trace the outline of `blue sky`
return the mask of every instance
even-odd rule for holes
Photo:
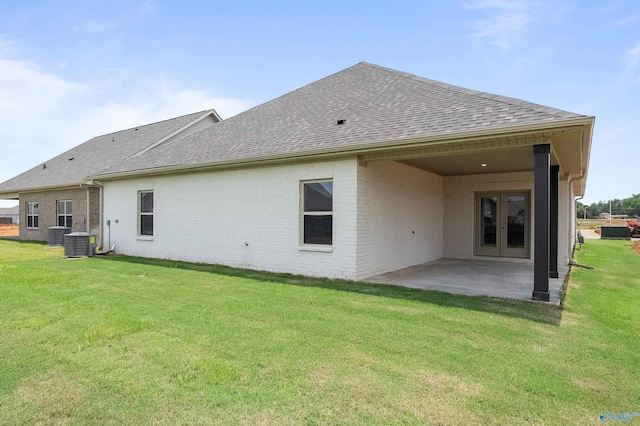
[[[473,89],[509,96],[597,117],[585,203],[640,194],[638,170],[640,105],[640,3],[633,0],[618,1],[512,0],[421,1],[225,2],[130,0],[102,2],[0,0],[0,181],[4,181],[96,135],[214,107],[225,118],[355,64],[364,61]]]

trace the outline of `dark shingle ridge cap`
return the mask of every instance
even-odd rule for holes
[[[154,126],[162,123],[171,121],[190,116],[203,115],[206,113],[213,113],[216,111],[213,109],[208,109],[197,112],[181,115],[182,116],[173,117],[155,122],[150,123],[137,126],[133,126],[129,128],[120,130],[113,132],[94,136],[89,140],[102,137],[113,135],[133,130],[134,129],[139,129],[145,127]]]
[[[576,117],[588,117],[588,116],[554,108],[516,98],[479,91],[458,86],[430,79],[405,72],[365,62],[361,62],[355,66],[362,64],[384,71],[418,81],[433,86],[467,95],[480,97],[481,98],[516,106],[527,108],[531,110],[561,117],[566,118],[568,113]]]

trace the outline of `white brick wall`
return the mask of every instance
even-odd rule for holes
[[[437,259],[442,257],[443,235],[443,177],[393,161],[369,162],[366,167],[358,166],[357,221],[358,228],[357,245],[357,278],[360,279]]]
[[[104,220],[111,220],[111,242],[107,241],[109,228],[105,226],[105,239],[108,244],[116,244],[116,252],[132,255],[228,265],[238,267],[337,278],[354,279],[356,258],[356,158],[330,162],[275,166],[105,182],[104,193]],[[300,251],[300,180],[333,178],[334,206],[333,252]],[[150,242],[137,237],[137,195],[139,190],[154,190],[154,236]]]
[[[373,162],[361,167],[355,157],[345,160],[229,170],[104,182],[104,221],[111,220],[109,241],[109,227],[104,227],[104,240],[109,245],[116,244],[116,252],[132,255],[228,265],[238,267],[335,278],[360,279],[441,258],[473,258],[474,193],[488,191],[531,191],[531,212],[533,217],[533,172],[444,177],[391,161]],[[333,178],[334,199],[332,252],[300,250],[300,181]],[[573,240],[571,218],[573,214],[572,193],[566,181],[560,181],[559,263],[567,264]],[[154,190],[154,237],[150,240],[137,237],[137,197],[140,190]]]
[[[533,204],[534,194],[533,190],[534,178],[533,172],[519,172],[515,173],[487,174],[444,177],[444,209],[445,213],[444,220],[444,257],[451,258],[469,259],[474,257],[474,238],[475,218],[474,205],[476,192],[495,191],[531,191],[531,248],[529,252],[533,253]]]

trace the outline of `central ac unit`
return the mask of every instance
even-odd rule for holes
[[[95,236],[85,232],[75,232],[64,235],[64,253],[65,257],[78,257],[93,256],[94,253],[96,237]]]
[[[48,238],[47,242],[49,246],[64,246],[64,235],[71,233],[71,228],[62,226],[54,226],[48,228]]]

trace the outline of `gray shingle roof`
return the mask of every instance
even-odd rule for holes
[[[5,215],[18,215],[19,213],[19,207],[17,204],[16,206],[7,208],[0,208],[0,216]]]
[[[363,62],[253,108],[206,129],[181,139],[179,144],[170,143],[124,161],[100,173],[104,176],[109,174],[169,167],[186,167],[208,164],[238,162],[285,155],[297,156],[321,150],[339,150],[388,141],[398,141],[478,130],[505,128],[517,125],[549,123],[587,116],[547,107],[516,99],[470,90]],[[346,119],[345,125],[336,125],[338,119]]]
[[[19,175],[0,184],[0,193],[57,186],[66,186],[85,182],[87,176],[95,174],[104,169],[110,167],[179,130],[203,116],[211,114],[211,109],[175,118],[95,137]],[[42,168],[45,163],[47,168]]]

